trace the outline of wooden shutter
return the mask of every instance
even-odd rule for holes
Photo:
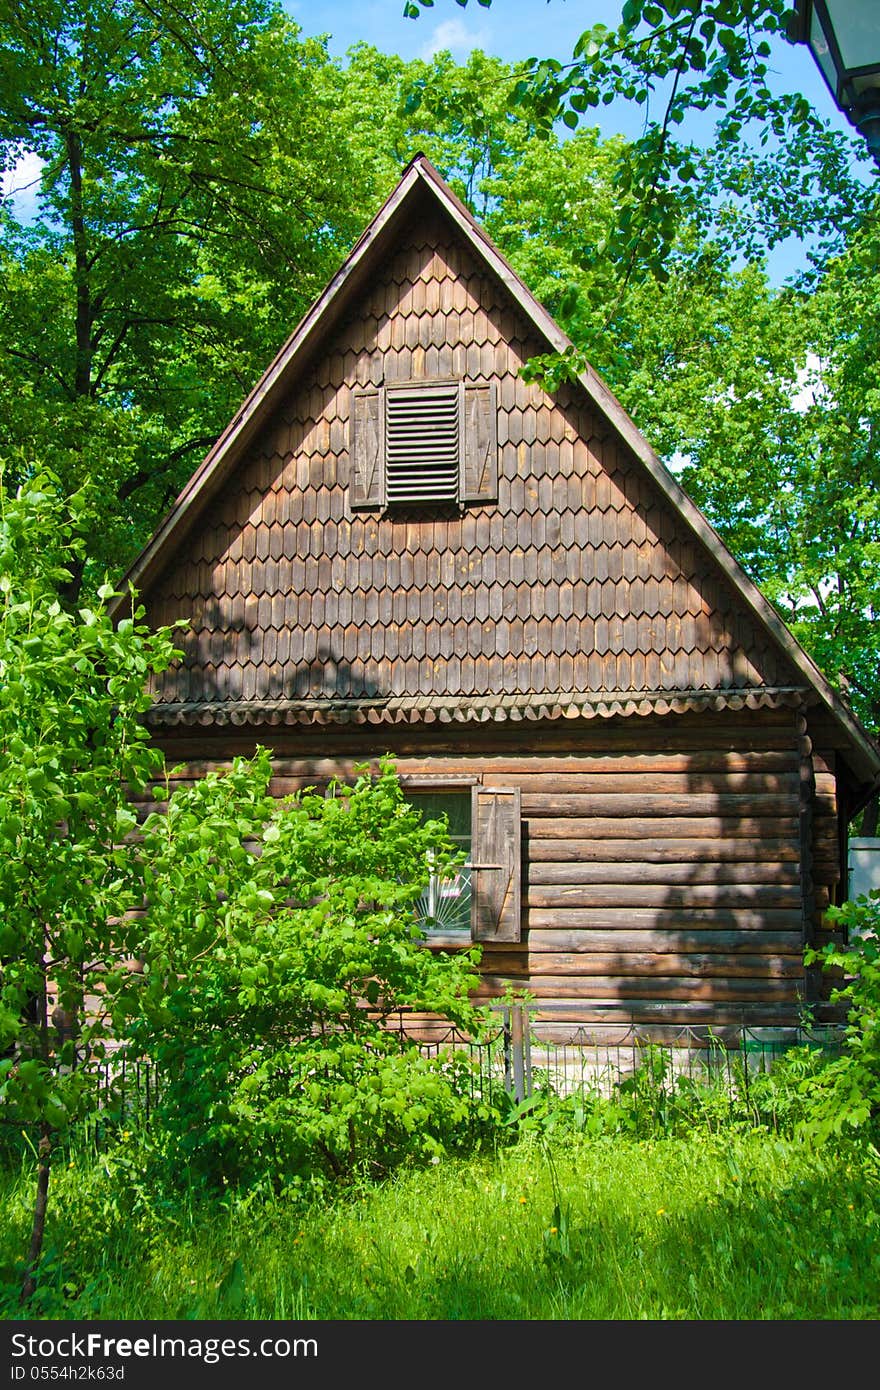
[[[503,789],[475,786],[472,790],[472,934],[476,941],[517,942],[521,939],[520,838],[520,788]]]
[[[386,388],[385,411],[386,453],[386,500],[388,504],[404,502],[455,502],[458,494],[459,478],[459,391],[456,383],[426,383],[404,387]]]
[[[350,469],[349,500],[352,508],[378,508],[383,502],[384,460],[384,400],[382,390],[358,390],[353,393],[350,432]]]
[[[498,493],[497,442],[497,403],[495,382],[483,384],[462,383],[462,424],[463,444],[461,462],[460,497],[462,501],[496,500]]]

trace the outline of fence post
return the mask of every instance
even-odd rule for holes
[[[510,1026],[513,1067],[513,1087],[515,1099],[519,1102],[524,1100],[531,1090],[531,1075],[529,1042],[526,1012],[522,1005],[512,1006],[510,1013]]]
[[[504,1090],[509,1093],[512,1088],[511,1028],[509,1007],[504,1006],[500,1009],[502,1021],[502,1040],[504,1071]]]

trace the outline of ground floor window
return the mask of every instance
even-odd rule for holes
[[[427,941],[440,945],[459,941],[514,942],[521,941],[521,800],[519,787],[488,787],[475,782],[465,787],[417,786],[405,792],[408,801],[426,820],[446,818],[453,843],[465,852],[466,860],[454,875],[433,874],[417,905],[417,915]]]
[[[445,817],[448,823],[450,837],[455,845],[466,853],[468,859],[453,876],[432,875],[416,906],[416,915],[427,937],[456,935],[467,941],[471,934],[471,791],[463,791],[436,791],[407,793],[407,799],[426,821]]]

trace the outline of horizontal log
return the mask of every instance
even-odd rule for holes
[[[572,753],[564,757],[546,755],[543,741],[534,751],[514,757],[499,754],[468,758],[468,766],[474,766],[487,777],[500,777],[510,775],[540,776],[655,775],[671,774],[732,775],[798,774],[799,758],[794,748],[775,748],[769,751],[732,752],[711,748],[687,751],[674,751],[666,747],[659,751],[622,751],[608,755],[604,752]],[[443,770],[445,765],[461,767],[460,760],[431,759],[431,769]]]
[[[543,885],[530,883],[528,891],[528,909],[609,908],[651,907],[692,909],[705,908],[742,908],[749,906],[777,909],[799,909],[801,904],[800,886],[779,884],[744,885],[696,884],[660,885],[630,883],[626,884],[558,884]]]
[[[789,954],[741,955],[720,952],[707,954],[635,951],[626,953],[529,951],[525,952],[484,950],[481,967],[484,971],[518,977],[565,976],[676,976],[681,975],[704,978],[749,977],[803,978],[805,969],[801,952]]]
[[[761,930],[796,931],[801,925],[801,912],[771,908],[737,911],[728,908],[683,910],[678,908],[563,908],[549,909],[528,907],[527,912],[529,929],[588,930],[611,930],[617,927],[625,930],[642,929],[711,931],[721,929],[741,931]]]
[[[529,978],[525,986],[534,1000],[579,999],[585,1001],[631,999],[664,999],[672,1001],[697,1000],[750,1001],[761,999],[779,1003],[799,999],[797,985],[803,982],[788,976],[782,979],[745,977],[732,980],[682,977],[594,976],[580,978],[570,975]],[[508,975],[482,976],[479,990],[474,997],[478,1000],[488,993],[494,997],[502,995],[512,979]],[[521,980],[514,976],[517,987],[521,987]]]
[[[703,928],[655,930],[646,929],[580,930],[532,927],[528,934],[528,950],[535,952],[551,951],[581,953],[678,952],[754,954],[792,954],[803,950],[803,930],[759,930],[745,932],[738,930],[707,930]]]
[[[567,818],[532,817],[527,820],[529,838],[637,839],[648,840],[656,836],[662,838],[725,838],[730,837],[760,839],[771,829],[775,839],[788,834],[798,843],[798,817],[777,815],[764,820],[752,818],[723,818],[714,816],[649,818],[634,815],[630,817]]]
[[[797,862],[800,858],[800,841],[795,835],[786,840],[774,837],[744,838],[709,838],[653,836],[648,840],[626,836],[601,839],[545,835],[547,822],[535,822],[536,834],[529,830],[525,852],[530,862],[569,862],[607,864],[627,863],[640,872],[642,864],[699,864],[715,870],[716,864],[727,863],[779,864]]]
[[[655,1000],[618,999],[605,1001],[543,1000],[534,1008],[534,1024],[544,1020],[577,1025],[581,1023],[623,1021],[635,1023],[654,1021],[664,1025],[698,1023],[713,1025],[733,1024],[753,1028],[763,1026],[797,1026],[801,1016],[799,1002],[744,1001],[740,1002],[689,1000]]]
[[[525,865],[528,885],[572,884],[641,884],[662,885],[687,884],[750,885],[754,884],[781,885],[799,890],[799,866],[793,861],[764,863],[717,861],[685,863],[654,860],[650,862],[585,862],[574,859],[567,861],[528,859]]]
[[[565,794],[523,795],[522,800],[522,815],[529,818],[548,817],[690,817],[791,817],[797,815],[798,805],[795,797],[764,794],[705,794],[700,791],[682,795],[665,794],[656,795],[649,779],[645,779],[641,793],[629,794]]]
[[[658,772],[653,768],[644,766],[630,771],[598,771],[588,766],[579,771],[556,772],[521,769],[504,773],[485,769],[475,769],[487,786],[519,785],[525,798],[565,795],[637,795],[648,792],[653,796],[691,796],[698,793],[713,795],[767,795],[796,796],[800,788],[797,772],[766,772],[759,770],[738,772],[697,772],[686,770],[675,772]]]

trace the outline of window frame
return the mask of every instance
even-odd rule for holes
[[[498,500],[497,385],[494,380],[436,377],[360,386],[352,390],[349,430],[349,504],[354,514],[367,509],[393,515],[397,511],[457,507],[460,511],[468,504]],[[423,392],[427,412],[440,393],[457,394],[457,478],[455,496],[416,496],[389,499],[389,400],[406,399],[412,410]]]
[[[446,794],[470,792],[470,851],[467,866],[470,870],[470,927],[467,934],[459,928],[444,932],[441,927],[423,931],[424,944],[438,948],[464,947],[479,943],[519,944],[522,939],[521,866],[522,821],[520,788],[516,786],[485,786],[478,777],[462,776],[431,779],[400,777],[406,799],[430,793]]]

